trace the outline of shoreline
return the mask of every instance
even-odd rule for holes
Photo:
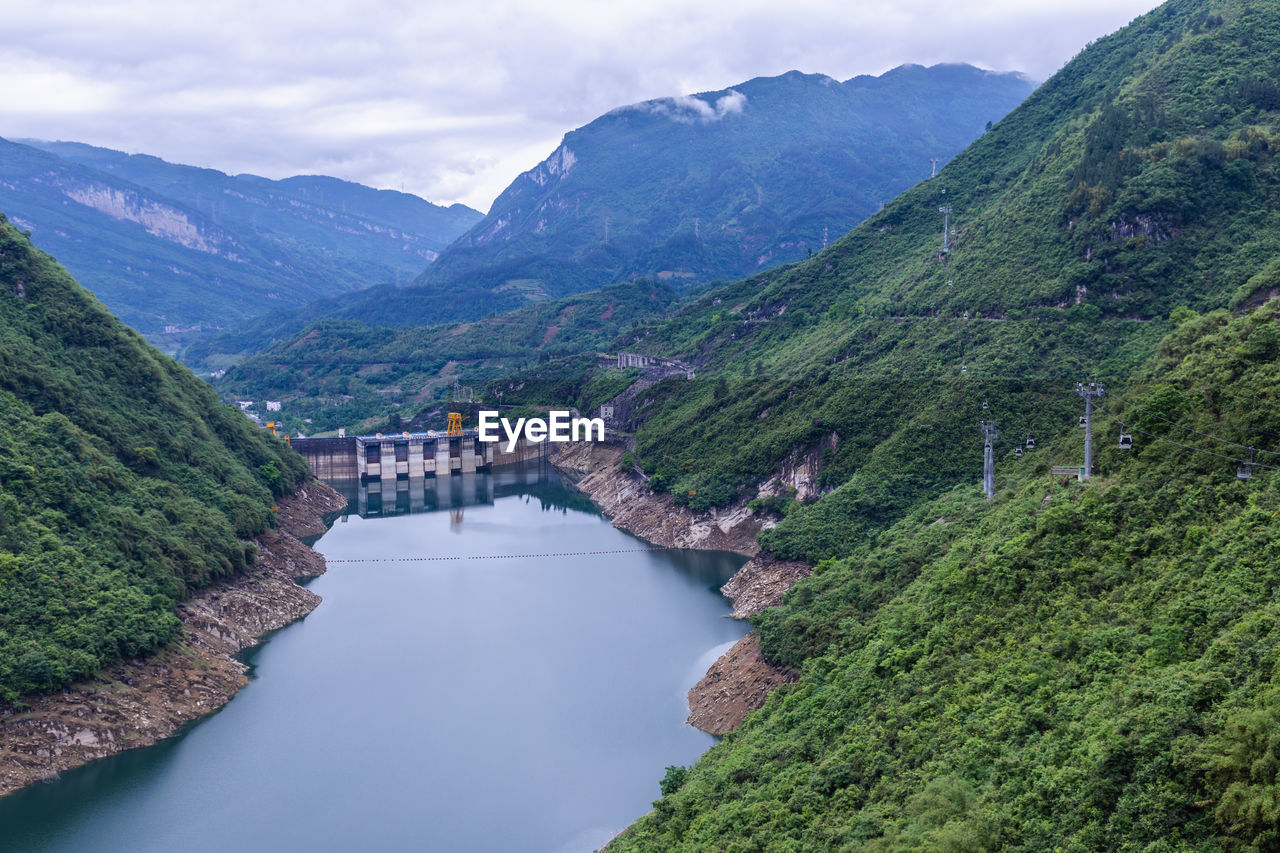
[[[549,459],[560,473],[593,501],[613,525],[658,546],[710,550],[729,550],[751,558],[720,590],[733,606],[732,618],[745,619],[781,602],[784,595],[801,578],[812,573],[812,567],[802,562],[776,560],[761,554],[756,536],[765,526],[745,505],[700,514],[676,503],[670,495],[650,491],[641,476],[619,466],[626,447],[621,443],[587,443],[558,446]],[[762,707],[770,691],[799,677],[793,670],[768,662],[760,652],[758,631],[753,629],[712,664],[707,673],[688,691],[689,725],[719,737],[735,729],[749,711]]]
[[[101,758],[159,742],[190,723],[219,710],[248,682],[248,667],[235,656],[260,642],[264,635],[306,617],[322,599],[296,581],[325,573],[324,559],[301,540],[313,540],[329,528],[324,518],[344,508],[347,502],[325,483],[313,479],[279,501],[278,527],[255,538],[259,556],[248,572],[200,590],[176,608],[183,625],[183,636],[145,657],[118,662],[93,677],[48,695],[32,697],[24,711],[0,710],[0,798]],[[549,457],[555,468],[598,506],[610,523],[661,547],[733,551],[750,559],[720,590],[733,605],[732,619],[744,619],[778,603],[795,582],[812,571],[808,565],[762,557],[755,537],[765,525],[744,505],[700,514],[675,503],[670,495],[651,492],[638,474],[619,468],[624,446],[618,443],[585,443],[561,447]],[[762,706],[771,690],[796,678],[794,671],[767,662],[760,653],[758,632],[753,629],[711,665],[706,675],[688,691],[689,725],[719,737],[735,729],[747,712]]]
[[[263,635],[307,616],[321,600],[296,580],[322,575],[326,569],[323,558],[300,540],[321,535],[327,528],[325,516],[341,510],[347,502],[321,481],[310,480],[279,501],[278,526],[254,538],[259,554],[248,572],[199,590],[175,610],[183,625],[182,636],[151,654],[111,665],[93,677],[47,695],[31,697],[24,711],[0,710],[0,797],[104,757],[155,743],[174,734],[180,728],[221,708],[248,682],[248,666],[235,657],[240,652],[257,644]]]

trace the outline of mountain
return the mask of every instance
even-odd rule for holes
[[[474,223],[480,213],[459,203],[445,208],[408,193],[370,188],[360,184],[321,175],[302,175],[274,181],[250,174],[230,176],[216,170],[170,163],[150,155],[135,155],[74,142],[30,140],[18,140],[72,162],[105,172],[195,207],[206,209],[214,215],[245,219],[244,203],[263,208],[286,206],[303,210],[285,210],[302,222],[316,222],[315,215],[334,221],[330,213],[369,217],[371,222],[362,228],[376,234],[386,233],[375,227],[379,223],[402,223],[415,226],[403,239],[422,243],[408,251],[429,261],[458,235],[458,229]],[[353,254],[374,258],[379,256],[368,247],[353,243]],[[262,224],[265,215],[259,210],[255,222]],[[313,204],[316,209],[309,210],[298,202]]]
[[[444,246],[481,216],[460,204],[445,209],[412,196],[317,176],[302,176],[280,181],[173,164],[145,155],[135,155],[74,143],[0,140],[0,205],[20,227],[29,230],[36,245],[54,254],[124,321],[157,340],[182,330],[231,328],[274,307],[305,304],[318,298],[410,278],[432,261]]]
[[[967,65],[908,66],[875,77],[859,76],[842,83],[825,76],[790,72],[779,77],[757,78],[723,91],[649,101],[619,108],[570,133],[546,161],[519,176],[495,201],[488,215],[451,246],[420,281],[437,287],[506,288],[526,296],[544,291],[553,295],[639,276],[657,277],[678,284],[737,278],[817,251],[904,189],[929,175],[932,156],[946,160],[1029,94],[1033,84],[1020,74],[986,72]]]
[[[1177,2],[1096,43],[957,157],[933,180],[913,187],[813,259],[708,291],[629,347],[697,362],[705,382],[649,388],[652,414],[637,434],[637,454],[659,484],[700,507],[751,497],[791,453],[820,453],[822,473],[807,487],[809,501],[767,536],[770,547],[784,555],[817,559],[845,553],[857,536],[891,523],[918,500],[978,474],[982,456],[972,451],[976,421],[998,413],[1007,433],[1044,433],[1076,410],[1075,382],[1122,380],[1153,352],[1175,310],[1244,306],[1280,289],[1280,233],[1277,218],[1280,90],[1266,72],[1280,62],[1280,39],[1241,29],[1254,15],[1207,12],[1197,24]],[[953,232],[942,252],[943,206]],[[701,464],[686,471],[673,461],[693,457]],[[548,383],[565,375],[558,366],[547,367]]]
[[[220,400],[210,387],[125,326],[9,222],[0,217],[0,528],[0,702],[15,703],[21,694],[52,691],[118,660],[153,650],[176,636],[180,625],[173,609],[187,591],[243,570],[255,557],[250,538],[274,524],[273,500],[309,475],[303,460]]]
[[[729,279],[806,256],[843,233],[901,190],[929,176],[933,156],[943,162],[1028,95],[1034,85],[1020,74],[990,72],[959,64],[929,67],[903,66],[878,77],[857,77],[843,83],[824,76],[792,72],[773,78],[758,78],[719,92],[657,100],[619,108],[572,132],[543,163],[518,177],[496,200],[489,214],[451,245],[410,288],[381,290],[347,300],[330,316],[386,326],[423,325],[468,319],[637,277],[653,278],[681,287],[717,279]]]
[[[797,677],[694,767],[669,771],[654,811],[609,846],[611,850],[785,849],[952,850],[1272,850],[1279,844],[1275,662],[1280,645],[1275,601],[1279,466],[1280,226],[1280,4],[1274,0],[1173,0],[1086,49],[928,182],[910,189],[814,258],[705,291],[666,320],[617,343],[697,364],[698,379],[668,378],[634,394],[635,456],[652,487],[697,510],[751,501],[778,523],[759,537],[767,556],[800,559],[815,567],[778,606],[755,617],[762,653]],[[562,403],[597,379],[594,362],[564,358],[503,379],[504,402]],[[1052,468],[1082,465],[1080,382],[1106,386],[1094,417],[1096,477],[1064,487]],[[983,422],[994,423],[995,499],[982,496]]]
[[[186,363],[221,368],[272,343],[294,338],[319,321],[347,322],[369,327],[429,326],[444,321],[467,320],[635,277],[659,280],[679,289],[714,278],[731,278],[802,257],[842,234],[893,195],[929,174],[931,156],[945,160],[1026,96],[1033,86],[1022,75],[993,73],[962,65],[907,66],[873,77],[861,75],[842,84],[828,77],[792,72],[775,78],[758,78],[721,92],[657,100],[620,108],[569,134],[548,160],[517,178],[495,203],[489,215],[453,244],[414,286],[401,289],[387,286],[271,313],[235,329],[193,343],[181,353]],[[241,374],[253,388],[265,385],[247,374],[256,368],[244,364]],[[609,245],[601,244],[608,219]]]

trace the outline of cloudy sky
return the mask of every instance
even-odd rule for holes
[[[1045,79],[1088,43],[1158,5],[1152,0],[952,0],[643,0],[550,0],[453,0],[329,0],[221,0],[212,4],[187,0],[0,0],[0,58],[6,93],[0,101],[0,136],[81,141],[198,165],[277,178],[300,173],[320,173],[416,193],[439,203],[462,202],[483,210],[512,179],[550,153],[564,133],[617,106],[651,98],[725,88],[747,79],[797,69],[843,79],[903,64],[962,61]]]

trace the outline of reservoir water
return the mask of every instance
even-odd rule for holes
[[[716,590],[744,560],[733,554],[646,550],[645,542],[615,529],[546,465],[412,484],[346,485],[353,507],[314,546],[331,561],[328,573],[308,585],[325,599],[318,609],[247,654],[254,678],[226,707],[157,746],[108,758],[0,800],[0,849],[7,851],[281,851],[285,850],[592,851],[649,809],[666,766],[692,763],[714,740],[686,724],[686,692],[714,659],[746,631]]]

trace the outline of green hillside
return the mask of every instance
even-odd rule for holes
[[[250,537],[273,525],[273,495],[283,494],[308,474],[302,458],[257,429],[238,411],[221,403],[211,388],[129,330],[7,221],[0,217],[0,702],[15,703],[20,694],[52,690],[122,658],[154,649],[176,635],[179,626],[173,608],[186,591],[242,570],[254,557]]]
[[[892,527],[856,543],[849,556],[826,562],[761,621],[766,654],[801,665],[803,673],[686,773],[668,773],[666,797],[609,850],[1026,850],[1275,850],[1280,843],[1280,780],[1277,775],[1280,639],[1280,491],[1273,466],[1241,481],[1235,471],[1253,445],[1272,448],[1255,458],[1280,467],[1280,302],[1235,319],[1223,312],[1187,319],[1160,345],[1158,357],[1105,406],[1111,425],[1124,422],[1136,441],[1127,452],[1110,443],[1099,461],[1101,476],[1049,492],[1048,461],[1079,456],[1081,432],[1069,426],[1036,449],[1036,461],[1001,459],[998,499],[987,503],[974,483],[961,485],[918,507]]]
[[[786,456],[835,441],[823,458],[820,499],[793,512],[763,542],[778,554],[815,559],[846,554],[859,537],[893,523],[917,503],[981,473],[976,427],[988,404],[1008,436],[1043,435],[1076,414],[1079,402],[1067,392],[1079,381],[1121,382],[1154,350],[1174,309],[1246,306],[1280,289],[1280,182],[1275,159],[1280,150],[1280,89],[1259,71],[1280,65],[1280,29],[1272,24],[1273,5],[1173,2],[1094,44],[949,164],[937,179],[915,186],[814,259],[708,292],[633,347],[699,362],[701,382],[666,381],[645,392],[649,413],[637,436],[637,456],[658,486],[699,507],[750,497]],[[942,254],[943,205],[951,208],[947,253]]]
[[[636,455],[653,486],[698,509],[753,498],[783,464],[810,452],[822,463],[815,491],[797,502],[784,491],[755,504],[780,520],[760,537],[766,551],[818,564],[780,606],[756,618],[765,655],[802,673],[692,768],[669,771],[654,811],[609,847],[613,850],[1280,850],[1277,768],[1277,526],[1280,498],[1270,466],[1235,476],[1249,458],[1280,468],[1280,273],[1280,25],[1280,2],[1174,0],[1088,48],[931,180],[909,190],[814,259],[705,292],[631,347],[698,363],[698,380],[666,379],[637,395]],[[1083,453],[1076,382],[1105,383],[1096,429],[1098,477],[1049,493],[1051,466],[1080,466]],[[566,358],[503,381],[533,398],[571,395],[563,379],[585,365]],[[981,496],[982,421],[996,422],[997,497]]]
[[[636,454],[656,485],[698,508],[751,496],[788,455],[824,446],[818,493],[803,503],[772,497],[760,505],[782,517],[760,540],[768,551],[819,563],[779,607],[756,617],[765,656],[802,672],[690,770],[670,770],[655,810],[611,845],[610,850],[1280,850],[1276,736],[1280,495],[1272,468],[1280,468],[1280,230],[1279,3],[1174,0],[1088,48],[930,182],[913,188],[813,260],[709,292],[644,341],[652,351],[701,361],[699,381],[668,380],[643,392]],[[1098,413],[1096,478],[1051,488],[1050,466],[1081,464],[1078,381],[1108,385]],[[981,496],[982,419],[998,425],[996,500]],[[943,206],[954,229],[943,252]],[[1236,477],[1250,457],[1266,465]]]
[[[410,415],[457,379],[479,391],[484,381],[522,366],[574,353],[591,353],[610,344],[618,335],[640,323],[664,316],[678,296],[668,284],[639,280],[533,305],[473,322],[409,328],[370,327],[352,321],[326,320],[228,369],[215,386],[229,397],[254,400],[279,399],[286,402],[280,416],[289,429],[309,432],[355,426],[365,419],[403,410]]]

